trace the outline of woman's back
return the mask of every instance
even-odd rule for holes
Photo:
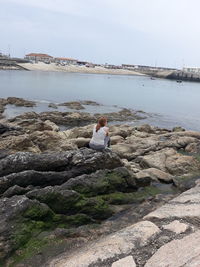
[[[108,127],[100,127],[100,128],[97,132],[96,128],[97,126],[95,125],[93,129],[93,134],[92,138],[90,142],[91,144],[100,145],[104,145],[105,136],[106,136],[108,129]]]

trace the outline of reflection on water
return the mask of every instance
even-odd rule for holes
[[[157,115],[152,115],[147,121],[154,125],[170,128],[179,125],[188,129],[200,130],[200,109],[199,105],[200,93],[200,84],[185,82],[179,84],[174,81],[160,79],[152,80],[148,77],[138,76],[104,75],[52,72],[0,71],[0,97],[14,96],[34,100],[44,100],[49,102],[58,103],[77,100],[92,100],[104,104],[108,110],[114,105],[140,110]],[[47,110],[49,104],[41,103],[34,109],[37,112]],[[9,114],[18,112],[16,108],[12,108],[7,110]],[[93,108],[97,112],[95,107],[87,107],[87,111],[92,112]],[[107,112],[103,106],[103,112]],[[62,107],[66,111],[67,107]]]

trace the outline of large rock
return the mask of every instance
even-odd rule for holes
[[[22,98],[12,97],[8,97],[7,100],[7,104],[9,104],[17,106],[32,107],[36,105],[37,104],[33,101],[26,100]]]
[[[123,165],[117,155],[109,151],[99,152],[89,149],[85,148],[78,151],[72,151],[56,153],[49,153],[36,154],[23,152],[19,152],[13,155],[11,155],[1,160],[0,161],[0,177],[13,173],[15,173],[27,170],[44,171],[71,171],[73,170],[80,174],[85,173],[90,173],[103,168],[112,169]]]
[[[200,262],[200,231],[198,231],[185,237],[179,240],[174,240],[161,247],[147,262],[144,267],[180,267],[184,266],[191,267],[198,267]]]
[[[91,244],[89,244],[83,248],[76,251],[76,253],[68,256],[62,255],[59,259],[53,260],[50,264],[51,267],[83,267],[94,266],[101,260],[102,264],[107,260],[111,260],[116,261],[121,255],[125,255],[133,251],[137,247],[143,246],[148,244],[151,238],[160,232],[159,228],[151,222],[143,221],[125,228],[122,230],[106,237]]]
[[[178,153],[173,149],[168,149],[168,148],[150,154],[143,157],[141,161],[140,160],[140,165],[145,168],[156,168],[162,171],[167,172],[173,175],[180,175],[189,173],[197,171],[200,169],[200,165],[199,163],[194,157],[190,156],[183,155],[179,153]]]
[[[145,219],[155,218],[160,220],[161,219],[167,219],[176,218],[178,219],[189,218],[189,220],[194,220],[192,219],[196,218],[200,219],[200,187],[195,187],[183,193],[179,196],[172,200],[168,203],[167,204],[145,216]]]
[[[40,220],[43,215],[43,217],[48,216],[51,212],[46,205],[42,204],[35,200],[31,200],[23,196],[15,196],[11,198],[4,198],[0,199],[0,260],[4,259],[5,257],[9,256],[10,253],[24,244],[24,242],[28,241],[28,236],[30,239],[30,233],[25,232],[22,228],[24,226],[21,219],[26,211],[34,207],[37,207],[38,211],[41,210],[41,215]]]
[[[65,106],[71,109],[73,109],[80,110],[85,109],[80,102],[74,101],[72,102],[67,102],[59,104],[59,106]]]
[[[110,217],[113,213],[112,209],[101,199],[95,198],[87,198],[73,190],[62,189],[62,187],[46,187],[42,189],[36,189],[27,193],[27,196],[32,199],[36,199],[41,202],[47,204],[55,213],[60,214],[68,215],[85,214],[90,216],[91,220],[101,220]]]
[[[147,168],[149,169],[145,169],[140,171],[135,174],[137,175],[135,175],[137,179],[142,179],[146,177],[150,177],[152,179],[150,180],[157,181],[166,182],[168,183],[173,181],[173,176],[168,173],[167,173],[155,168]]]
[[[92,196],[107,194],[118,191],[121,192],[126,192],[128,191],[137,189],[136,183],[134,178],[131,174],[126,168],[122,167],[111,170],[100,170],[96,172],[89,175],[84,174],[84,175],[79,176],[69,180],[67,182],[60,186],[63,189],[74,190],[82,194]]]
[[[125,257],[113,263],[111,267],[120,267],[124,266],[129,267],[136,267],[135,261],[134,260],[132,256],[128,256],[126,257]]]

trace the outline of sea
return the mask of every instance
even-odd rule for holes
[[[0,71],[0,97],[5,98],[10,96],[21,97],[29,100],[33,100],[37,102],[37,106],[33,108],[16,107],[9,105],[5,112],[6,117],[12,117],[28,111],[34,111],[38,112],[55,110],[48,107],[48,103],[61,103],[70,101],[87,100],[93,100],[103,105],[99,106],[86,106],[85,111],[92,113],[99,112],[112,112],[120,110],[122,108],[127,108],[139,111],[143,111],[148,114],[146,120],[126,122],[133,125],[148,123],[155,126],[162,127],[170,129],[176,126],[180,126],[189,130],[195,130],[200,131],[200,83],[190,82],[186,82],[178,83],[175,81],[164,79],[157,79],[153,80],[146,76],[92,74],[57,72],[27,71],[11,71]],[[70,111],[65,107],[59,107],[59,111]]]

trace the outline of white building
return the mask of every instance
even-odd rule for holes
[[[185,72],[196,73],[200,74],[200,67],[184,67],[183,70]]]

